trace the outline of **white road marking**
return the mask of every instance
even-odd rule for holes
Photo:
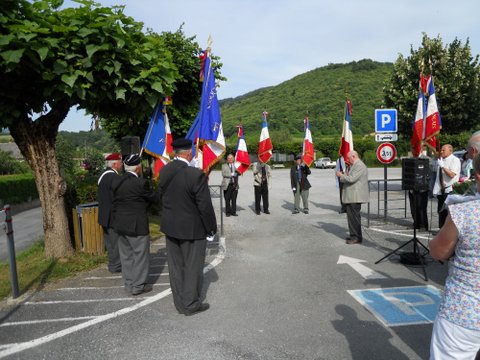
[[[360,262],[367,262],[364,260],[358,259],[341,255],[340,254],[337,264],[347,264],[360,274],[363,278],[368,279],[386,279],[387,277],[369,268]]]
[[[6,344],[0,347],[0,349],[5,349],[0,351],[0,358],[8,356],[49,342],[63,337],[89,327],[134,311],[151,304],[164,298],[171,294],[171,289],[169,288],[154,296],[142,298],[145,299],[136,304],[108,314],[99,316],[90,320],[51,334],[32,340],[21,343]],[[225,257],[226,246],[225,245],[225,238],[221,238],[219,245],[219,252],[211,263],[204,268],[204,274],[220,264]],[[139,298],[126,298],[133,301]],[[101,301],[106,301],[106,299],[102,299]]]
[[[85,290],[96,290],[111,289],[124,288],[124,286],[122,285],[120,286],[116,286],[96,287],[77,287],[67,288],[63,288],[55,289],[58,291],[66,291]],[[168,286],[171,284],[169,283],[157,283],[153,284],[150,285],[154,286]]]
[[[35,320],[27,321],[9,322],[0,324],[0,327],[12,326],[25,325],[30,325],[46,323],[63,322],[75,321],[84,320],[88,320],[98,317],[96,316],[86,316],[82,317],[64,318],[53,319]]]
[[[412,233],[408,234],[406,234],[394,231],[389,231],[370,227],[369,230],[371,230],[383,233],[392,234],[411,238],[413,236]],[[417,235],[417,238],[427,240],[431,239],[431,237],[421,236]],[[414,231],[412,230],[411,230],[412,232]]]
[[[59,300],[37,301],[31,301],[23,303],[23,305],[40,305],[61,304],[65,304],[72,303],[70,304],[79,303],[83,303],[104,302],[127,301],[136,301],[147,298],[148,297],[127,297],[125,298],[113,298],[107,299],[103,298],[97,299],[73,300]]]
[[[123,277],[120,275],[116,275],[112,276],[97,276],[87,277],[83,279],[85,280],[94,280],[113,279],[120,279]],[[147,275],[150,276],[167,276],[170,274],[166,273],[151,273]]]

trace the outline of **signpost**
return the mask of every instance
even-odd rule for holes
[[[375,133],[395,133],[398,131],[397,120],[397,109],[375,109]]]
[[[390,143],[386,143],[383,141],[397,141],[398,137],[397,134],[398,128],[397,113],[397,109],[375,109],[375,140],[378,142],[382,142],[377,150],[377,157],[380,162],[384,164],[384,217],[386,220],[387,214],[387,165],[393,162],[396,157],[396,149],[394,145]]]
[[[375,134],[375,138],[376,142],[396,141],[398,140],[398,135],[395,133],[387,134]]]
[[[389,164],[393,162],[395,160],[396,156],[396,149],[394,145],[390,143],[386,142],[379,145],[377,149],[377,157],[380,162],[384,164]]]

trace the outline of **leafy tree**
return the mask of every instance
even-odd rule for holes
[[[173,103],[168,108],[168,114],[170,126],[174,137],[185,135],[189,129],[199,110],[199,101],[201,94],[201,83],[199,79],[201,68],[201,63],[199,56],[202,49],[199,44],[195,41],[196,37],[186,37],[183,31],[182,26],[175,32],[163,32],[160,34],[150,33],[147,35],[158,41],[163,42],[164,46],[172,53],[172,60],[179,72],[171,94]],[[143,136],[146,132],[151,114],[147,114],[147,116],[140,118],[135,122],[127,118],[122,119],[113,117],[102,119],[102,124],[112,137],[118,141],[124,136],[129,135],[138,135]],[[227,80],[219,73],[222,65],[218,57],[213,55],[212,58],[215,75],[217,81],[222,81]]]
[[[422,71],[422,61],[425,66],[424,74],[427,75],[433,72],[436,96],[442,121],[442,132],[456,134],[472,128],[479,123],[480,99],[480,78],[479,55],[473,56],[468,39],[464,45],[460,40],[456,39],[451,43],[444,46],[441,37],[431,38],[423,33],[422,44],[418,49],[411,48],[409,57],[400,55],[394,64],[393,72],[390,78],[386,83],[384,89],[385,103],[387,107],[393,107],[398,110],[399,122],[399,131],[405,138],[410,138],[412,130],[412,124],[417,104],[420,72]],[[431,70],[429,64],[430,59],[432,63]]]
[[[73,105],[104,118],[130,119],[134,122],[149,116],[158,98],[172,92],[174,82],[178,75],[171,53],[166,48],[162,38],[142,31],[142,24],[123,14],[123,7],[103,7],[90,0],[77,0],[81,7],[60,9],[61,0],[37,0],[32,3],[25,0],[1,0],[0,5],[0,71],[2,78],[0,85],[0,127],[7,127],[33,171],[43,209],[45,236],[45,252],[47,257],[63,257],[72,254],[73,250],[70,239],[64,203],[65,182],[59,170],[55,149],[55,141],[59,126]]]

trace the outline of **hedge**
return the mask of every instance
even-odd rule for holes
[[[32,174],[17,174],[13,175],[8,175],[0,176],[0,202],[3,202],[3,204],[16,204],[32,200],[38,198],[38,194],[34,178]]]

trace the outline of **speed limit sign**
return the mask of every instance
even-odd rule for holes
[[[395,160],[396,156],[396,150],[395,146],[391,143],[386,142],[388,143],[381,143],[377,149],[377,157],[380,162],[384,164],[389,164],[393,162]]]

